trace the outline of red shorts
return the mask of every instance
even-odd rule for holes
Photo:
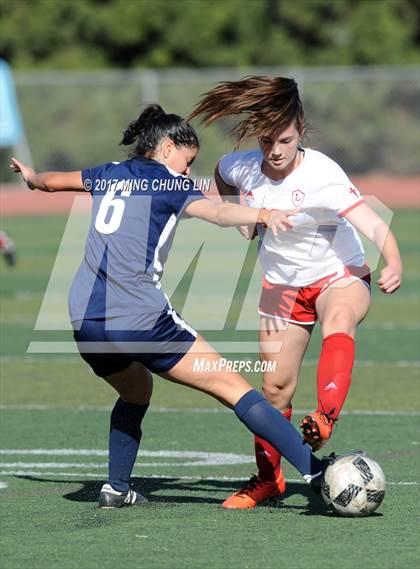
[[[315,305],[317,298],[335,283],[340,280],[346,278],[350,278],[362,281],[370,290],[370,273],[369,269],[367,265],[360,267],[344,267],[342,271],[338,271],[304,287],[294,287],[282,284],[271,284],[263,277],[263,286],[258,311],[260,315],[303,325],[314,325],[317,319],[317,314]]]

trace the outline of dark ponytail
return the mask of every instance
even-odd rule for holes
[[[199,142],[196,134],[193,128],[186,120],[179,116],[174,114],[166,114],[160,105],[154,104],[147,106],[140,115],[137,120],[131,122],[124,132],[120,145],[129,145],[137,143],[130,157],[143,156],[150,159],[156,150],[159,143],[163,138],[170,138],[177,147],[184,146],[190,148],[199,148]]]

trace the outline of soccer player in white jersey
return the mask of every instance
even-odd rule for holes
[[[366,317],[370,302],[370,277],[358,231],[371,240],[382,254],[385,264],[378,282],[380,289],[388,295],[400,287],[402,267],[399,251],[395,238],[387,226],[366,203],[340,166],[330,158],[318,151],[304,147],[305,119],[297,85],[293,78],[254,76],[239,81],[222,83],[205,94],[189,118],[201,116],[206,126],[227,115],[247,115],[231,131],[238,143],[250,137],[258,138],[259,148],[248,151],[235,151],[222,157],[216,166],[215,179],[219,192],[225,201],[244,201],[249,207],[279,209],[299,208],[297,214],[291,217],[294,226],[278,237],[267,233],[262,226],[240,228],[241,234],[252,239],[257,233],[260,240],[260,260],[264,274],[262,292],[258,310],[260,317],[260,360],[276,362],[275,371],[266,371],[263,380],[263,394],[290,421],[292,413],[292,400],[297,384],[301,365],[315,322],[320,320],[323,342],[317,372],[318,403],[316,411],[305,416],[301,424],[305,441],[316,451],[328,440],[342,408],[349,389],[354,358],[354,339],[357,325]],[[226,508],[252,508],[265,499],[283,494],[285,490],[285,481],[280,465],[281,455],[265,440],[255,437],[255,450],[258,473],[239,491],[224,502]],[[263,345],[276,340],[282,347],[278,353],[268,353]]]
[[[130,489],[129,484],[142,434],[141,425],[149,404],[152,390],[151,371],[167,379],[205,392],[234,410],[240,420],[255,434],[265,438],[295,466],[315,491],[320,489],[321,476],[328,462],[318,459],[293,426],[237,373],[230,371],[196,371],[194,365],[196,358],[206,361],[205,370],[219,366],[222,357],[176,313],[161,288],[160,280],[177,224],[185,216],[196,217],[221,226],[238,226],[249,223],[264,223],[270,231],[277,232],[291,225],[285,213],[254,209],[233,204],[216,203],[205,198],[187,177],[199,146],[195,132],[187,122],[177,115],[167,114],[157,105],[150,105],[128,127],[123,136],[122,145],[134,145],[130,158],[122,162],[112,162],[79,171],[35,173],[33,169],[12,158],[11,168],[22,175],[29,188],[44,191],[89,191],[92,197],[92,219],[87,238],[84,258],[74,279],[69,298],[70,316],[78,348],[83,358],[98,376],[104,378],[120,395],[111,413],[109,440],[109,476],[100,493],[98,507],[111,508],[139,505],[147,501],[141,494]]]

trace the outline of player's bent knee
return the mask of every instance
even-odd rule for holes
[[[357,320],[355,315],[353,311],[347,307],[339,308],[329,315],[324,321],[322,325],[324,329],[328,329],[328,333],[336,332],[340,332],[349,334],[353,332],[357,324]]]
[[[134,404],[141,405],[149,404],[153,389],[153,377],[149,370],[137,362],[134,362],[122,372],[118,372],[104,378],[118,393],[123,401]]]
[[[280,382],[278,379],[276,382],[270,381],[264,381],[262,389],[264,395],[268,401],[277,407],[280,408],[284,406],[288,406],[293,395],[297,381],[297,375],[291,375],[289,376],[283,376]]]

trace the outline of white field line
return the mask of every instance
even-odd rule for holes
[[[359,410],[349,411],[343,410],[339,415],[349,416],[353,415],[378,416],[420,416],[420,411],[403,411],[381,410]],[[222,408],[197,408],[185,409],[161,407],[150,407],[151,412],[164,413],[188,412],[201,414],[202,413],[233,413],[228,409]],[[313,409],[297,409],[293,408],[293,413],[299,415],[306,414],[313,411]],[[113,408],[109,407],[109,411]]]
[[[211,466],[241,464],[248,464],[254,462],[254,456],[234,453],[207,452],[201,451],[176,451],[166,450],[152,451],[140,450],[139,457],[145,457],[194,459],[194,460],[178,462],[163,462],[141,463],[142,467],[173,466]],[[0,449],[0,455],[5,456],[24,456],[28,455],[47,456],[107,456],[109,451],[96,449]],[[29,463],[25,462],[4,463],[0,462],[0,467],[15,468],[25,467],[27,463],[29,467],[54,468],[78,467],[87,468],[104,468],[108,464],[92,463]]]
[[[395,322],[389,321],[378,323],[367,323],[361,324],[361,329],[376,330],[406,330],[411,331],[420,330],[420,324],[417,322],[400,324]]]
[[[27,405],[23,404],[0,404],[0,410],[7,411],[70,411],[83,412],[87,411],[110,412],[113,406],[52,406],[40,404],[31,404]],[[218,408],[186,408],[156,407],[151,406],[148,412],[155,413],[181,413],[204,414],[228,414],[234,412],[222,407]],[[384,416],[407,417],[416,417],[420,416],[420,411],[404,411],[382,410],[356,410],[350,411],[342,410],[340,416]],[[294,414],[301,415],[311,412],[314,409],[293,409]]]
[[[37,448],[39,449],[0,449],[0,455],[37,455],[60,456],[108,456],[108,450],[104,449],[71,449],[67,448],[49,449]],[[252,458],[253,455],[248,455],[228,453],[221,453],[201,451],[183,451],[163,450],[153,451],[139,450],[140,456],[159,457],[188,458],[204,458],[208,456],[235,457],[241,457]]]
[[[52,462],[0,462],[0,468],[5,468],[9,469],[14,468],[54,468],[60,469],[67,468],[77,468],[85,469],[83,468],[104,469],[108,467],[107,463],[90,463],[68,462],[58,463]]]
[[[58,356],[55,354],[51,354],[51,357],[45,357],[45,355],[36,356],[36,355],[8,356],[0,356],[0,364],[8,364],[12,363],[25,364],[42,364],[59,363],[85,365],[78,354],[71,356]],[[420,367],[420,360],[399,360],[395,361],[371,360],[355,360],[355,367],[389,366],[402,367]],[[317,366],[318,360],[314,359],[308,359],[303,361],[303,367]]]
[[[52,462],[50,463],[36,462],[32,463],[20,462],[0,462],[0,468],[55,468],[59,469],[68,468],[91,468],[96,469],[101,468],[103,469],[108,467],[108,463],[69,463],[71,462],[57,463]],[[153,462],[149,463],[145,462],[141,462],[140,467],[170,467],[209,466],[233,464],[243,463],[248,464],[256,461],[254,456],[252,460],[236,461],[232,462],[228,460],[224,460],[218,463],[208,460],[189,462]]]
[[[106,478],[107,463],[78,462],[20,462],[0,462],[0,475],[27,476],[58,476]],[[254,463],[255,457],[251,455],[228,453],[219,453],[199,451],[173,451],[169,450],[149,451],[142,450],[138,453],[142,456],[157,457],[186,458],[195,458],[200,459],[193,462],[141,463],[135,464],[135,469],[149,467],[166,466],[170,467],[177,466],[216,466],[247,464]],[[100,449],[0,449],[0,455],[7,456],[17,455],[64,456],[106,456],[108,451]],[[158,478],[167,479],[172,478],[190,480],[226,480],[235,481],[246,480],[246,478],[219,476],[180,476],[175,475],[147,475],[142,478]],[[65,468],[94,469],[103,468],[104,472],[64,472],[44,469],[62,469]],[[403,485],[410,486],[419,484],[414,481],[387,482],[392,485]],[[287,479],[291,482],[304,482],[300,479]]]
[[[108,477],[106,472],[101,473],[93,472],[65,472],[43,471],[18,470],[14,471],[4,471],[0,470],[0,476],[25,476],[42,477],[47,476],[51,477],[88,478],[99,478],[104,480]],[[182,476],[175,474],[169,474],[165,475],[153,475],[141,476],[142,480],[155,479],[169,480],[173,479],[178,480],[205,481],[225,481],[240,482],[248,480],[250,477],[208,476]],[[419,482],[413,481],[387,481],[387,485],[396,486],[415,486],[419,485]],[[287,482],[293,483],[306,484],[305,480],[299,479],[291,479],[287,478]]]

